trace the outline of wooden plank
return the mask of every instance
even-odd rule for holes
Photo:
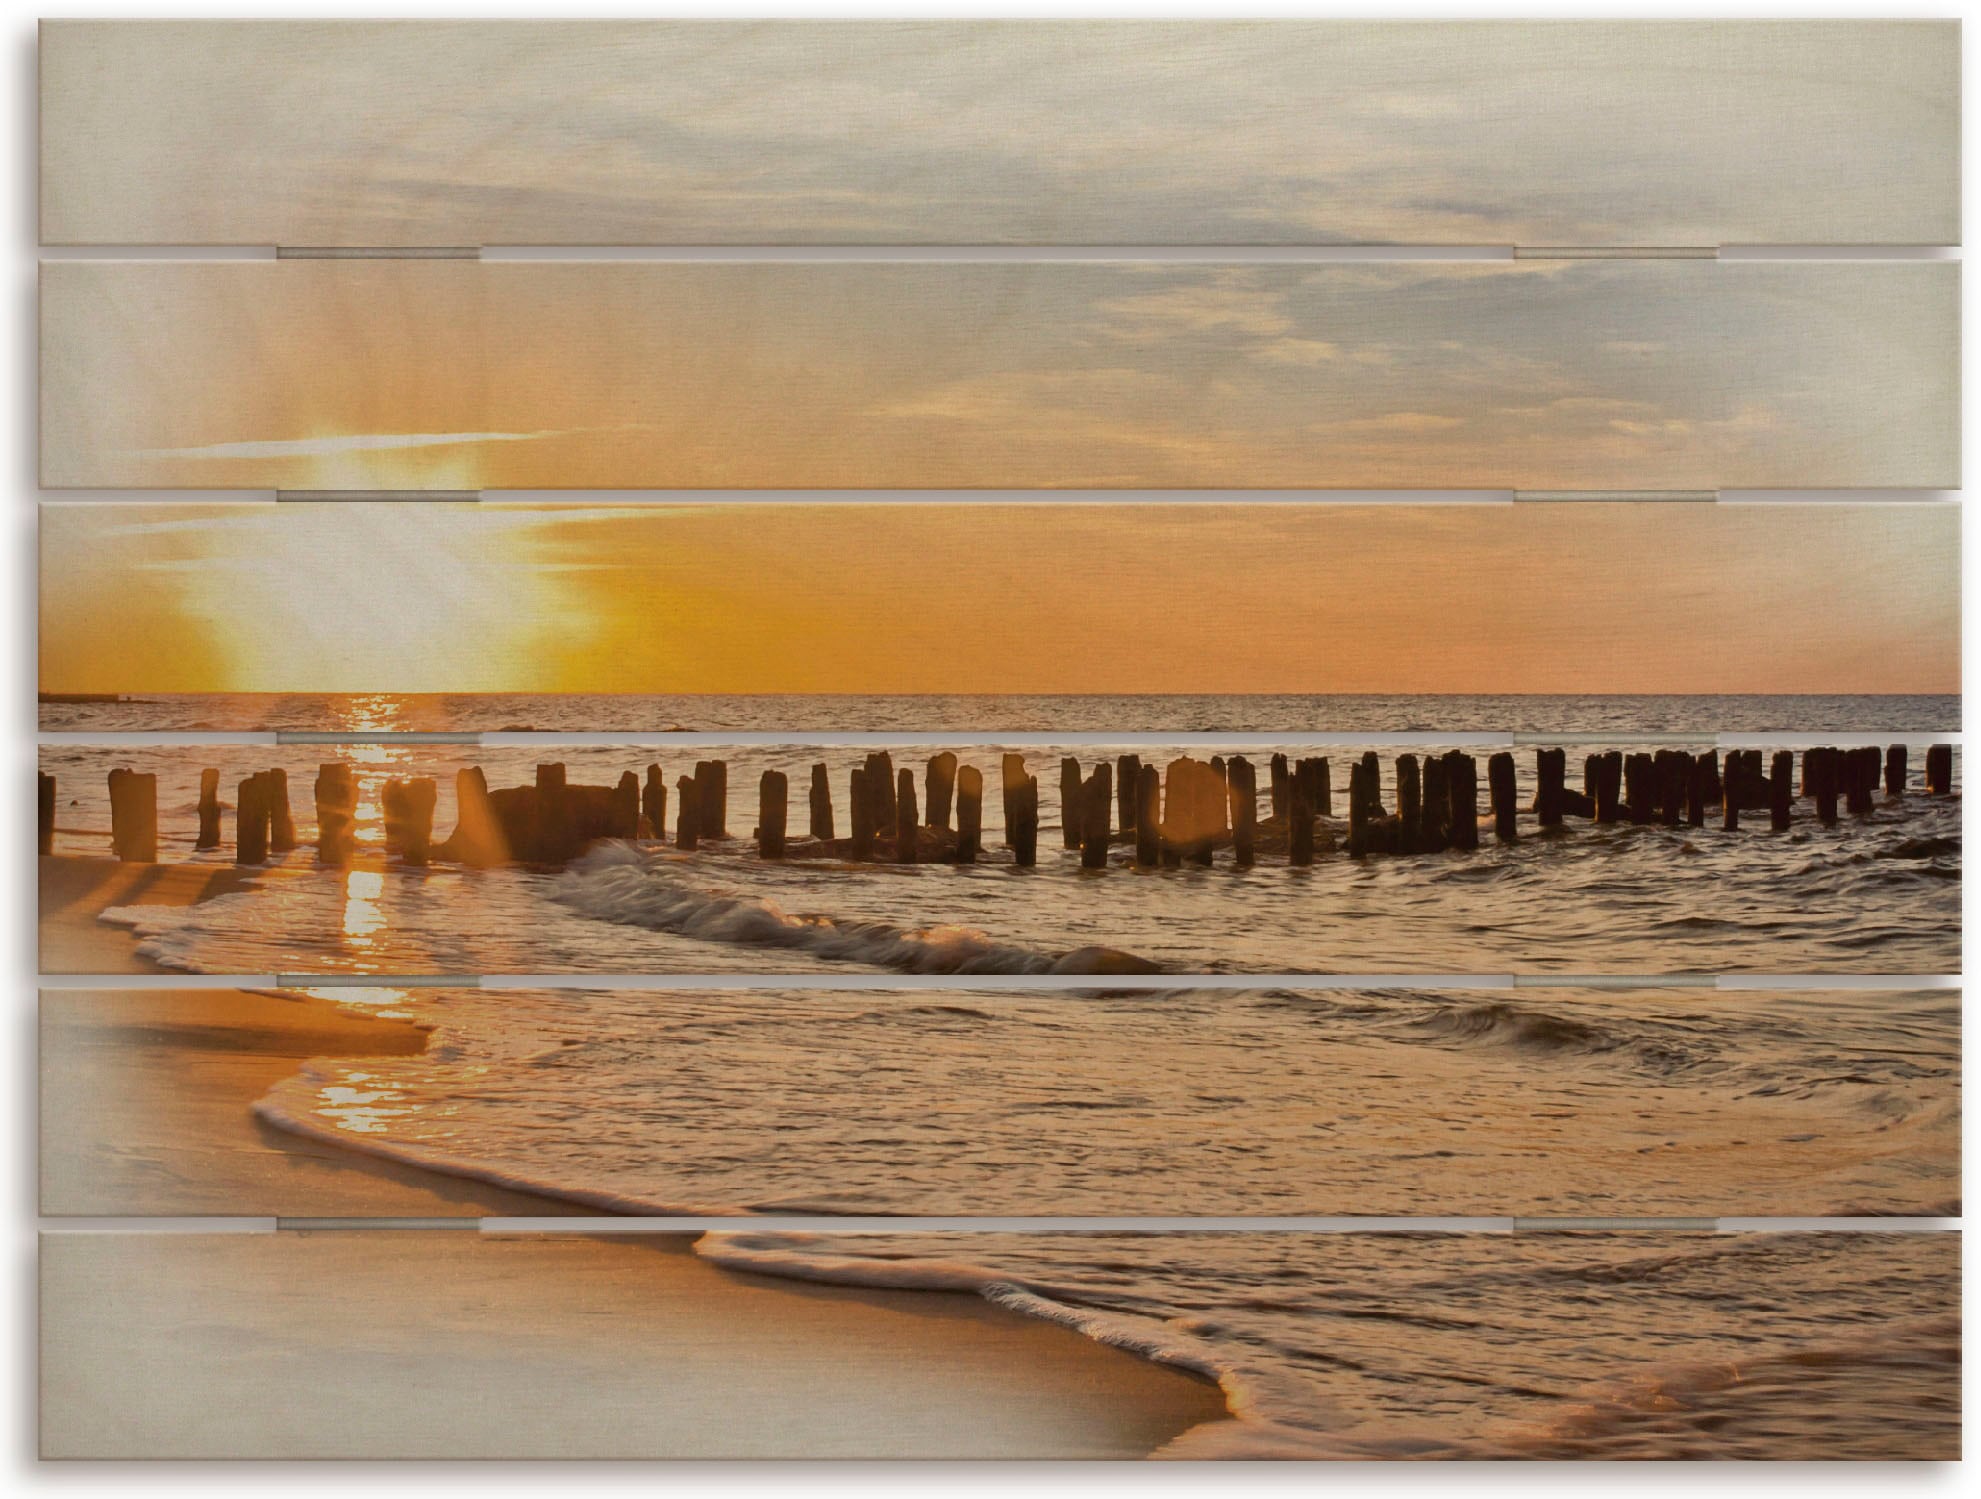
[[[1959,508],[1943,502],[1799,503],[703,503],[304,504],[118,502],[48,503],[40,509],[40,680],[44,728],[89,730],[769,731],[942,733],[966,739],[1039,732],[1479,733],[1936,731],[1959,728]],[[1592,700],[1665,694],[1642,704]]]
[[[1292,488],[1644,490],[1958,485],[1957,263],[1564,262],[1328,264],[400,263],[47,263],[42,270],[42,479],[49,486],[330,489],[755,488]]]
[[[41,30],[42,239],[48,243],[376,245],[619,244],[1417,244],[1634,245],[1956,242],[1959,30],[1955,22],[926,23],[48,22]]]
[[[898,973],[947,976],[1204,974],[1953,974],[1960,958],[1960,795],[1928,784],[1952,746],[1897,745],[1907,769],[1896,795],[1875,788],[1884,757],[1819,742],[1765,755],[1619,740],[1574,744],[1574,777],[1554,789],[1555,826],[1540,821],[1540,740],[1516,755],[1512,842],[1479,800],[1495,746],[1297,744],[1285,801],[1271,797],[1273,742],[1138,744],[1155,840],[1124,829],[1087,789],[1116,749],[952,743],[959,763],[980,776],[977,855],[960,860],[956,831],[924,824],[903,838],[896,789],[947,749],[939,742],[860,747],[332,744],[43,746],[40,769],[54,781],[53,853],[41,859],[41,972],[335,975]],[[782,858],[759,851],[753,796],[766,769],[802,785],[817,764],[840,805],[835,837],[789,836]],[[125,770],[156,778],[157,864],[124,860],[106,782]],[[1240,755],[1253,774],[1252,866],[1233,847],[1229,778]],[[295,848],[281,853],[253,814],[277,770],[286,777]],[[1666,773],[1674,755],[1710,774],[1714,816],[1695,825]],[[232,789],[219,848],[196,848],[204,771]],[[1082,849],[1062,838],[1067,795],[1084,796]],[[659,827],[640,808],[642,784],[675,793]],[[1050,767],[1064,755],[1077,763],[1063,793]],[[426,814],[414,819],[407,787],[424,787]]]
[[[40,1240],[40,1439],[44,1458],[642,1458],[1171,1457],[1956,1459],[1960,1435],[1959,1235],[1952,1233],[1244,1233],[709,1235],[498,1236],[418,1231],[248,1234],[45,1233]]]
[[[390,989],[376,991],[48,990],[41,995],[40,1200],[44,1216],[548,1217],[598,1208],[641,1213],[807,1211],[941,1217],[1390,1216],[1811,1217],[1958,1214],[1960,994],[1955,990],[1526,990],[826,991],[787,987],[724,992]]]

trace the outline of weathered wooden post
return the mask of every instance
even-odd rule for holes
[[[1883,776],[1886,795],[1891,798],[1901,798],[1906,794],[1908,747],[1902,743],[1889,745],[1885,751]]]
[[[667,789],[662,768],[658,763],[650,763],[646,770],[641,802],[641,811],[646,820],[649,838],[665,842],[667,835]]]
[[[274,768],[267,771],[270,820],[270,834],[269,845],[271,853],[285,853],[295,849],[298,841],[290,804],[286,769]]]
[[[538,763],[535,769],[536,859],[545,863],[562,864],[576,852],[576,839],[565,765],[560,762]]]
[[[1596,821],[1600,824],[1615,824],[1623,818],[1621,795],[1624,758],[1622,752],[1612,750],[1597,757],[1597,778]]]
[[[1112,770],[1107,762],[1101,761],[1083,786],[1081,793],[1081,840],[1082,868],[1095,870],[1106,868],[1109,849],[1113,797]]]
[[[509,846],[507,835],[495,813],[484,773],[479,767],[469,766],[456,773],[456,830],[447,841],[450,856],[471,867],[486,868],[507,862],[514,852]],[[656,836],[665,837],[664,825]]]
[[[258,772],[238,783],[236,808],[237,840],[236,864],[264,864],[268,855],[268,829],[269,821],[265,776]]]
[[[1664,826],[1677,826],[1683,821],[1685,796],[1693,765],[1692,756],[1674,749],[1659,749],[1654,757],[1653,769],[1658,819]]]
[[[1566,768],[1566,752],[1559,748],[1541,748],[1536,753],[1537,786],[1534,807],[1538,825],[1543,828],[1559,826],[1563,821]]]
[[[1115,778],[1117,797],[1117,823],[1124,833],[1136,831],[1137,827],[1137,802],[1139,791],[1141,764],[1140,757],[1134,753],[1118,756],[1115,769]]]
[[[849,778],[850,857],[856,861],[866,861],[872,857],[872,842],[875,832],[873,809],[874,799],[868,789],[869,770],[865,764],[851,770]]]
[[[1033,867],[1036,863],[1039,810],[1039,783],[1036,775],[1027,775],[1013,791],[1012,804],[1013,818],[1007,829],[1007,841],[1013,852],[1014,864],[1018,867]]]
[[[927,802],[927,825],[939,829],[949,829],[951,818],[951,806],[957,768],[957,758],[952,752],[942,751],[931,757],[927,762],[925,782]]]
[[[622,773],[611,794],[609,801],[609,837],[631,842],[638,840],[642,798],[640,778],[635,772],[627,771]]]
[[[1288,790],[1290,777],[1288,756],[1283,753],[1276,753],[1271,756],[1269,764],[1271,803],[1271,816],[1276,819],[1284,819],[1289,815]]]
[[[813,840],[830,841],[835,837],[834,821],[828,767],[821,761],[812,766],[809,793],[809,831]]]
[[[1376,800],[1366,784],[1371,776],[1365,761],[1351,763],[1348,788],[1349,856],[1363,859],[1369,852],[1370,809]],[[1296,784],[1295,793],[1296,802],[1301,799],[1303,790]],[[1311,862],[1311,832],[1305,861]]]
[[[774,770],[766,770],[761,774],[757,834],[759,854],[763,858],[780,859],[785,855],[788,806],[788,780],[784,773]]]
[[[1222,755],[1213,755],[1208,762],[1209,774],[1203,781],[1203,793],[1211,814],[1210,819],[1216,836],[1223,836],[1229,833],[1228,808],[1229,781],[1227,763]]]
[[[699,820],[698,837],[727,838],[727,763],[721,760],[697,761],[694,774]]]
[[[1707,804],[1717,799],[1718,780],[1717,750],[1702,753],[1692,758],[1686,782],[1686,823],[1692,827],[1704,827]]]
[[[1721,826],[1723,831],[1735,831],[1739,829],[1742,798],[1740,763],[1735,754],[1729,754],[1728,773],[1723,780],[1721,805],[1722,817]]]
[[[219,847],[222,841],[221,808],[218,792],[219,772],[215,767],[201,770],[198,809],[198,830],[195,843],[195,849],[206,849]]]
[[[1449,765],[1441,755],[1426,755],[1422,765],[1422,785],[1418,824],[1414,842],[1418,852],[1439,852],[1450,846],[1449,818],[1450,812]],[[1351,789],[1351,814],[1354,807],[1355,797]]]
[[[323,763],[313,786],[318,830],[317,862],[335,867],[349,865],[355,853],[355,815],[357,795],[354,775],[350,766],[343,763]]]
[[[1455,848],[1468,851],[1478,848],[1477,770],[1474,757],[1462,751],[1447,751],[1445,758],[1448,765],[1447,777],[1450,799],[1450,843]]]
[[[1936,796],[1951,795],[1952,786],[1953,751],[1951,744],[1942,743],[1928,746],[1925,763],[1926,794]]]
[[[437,803],[437,787],[434,778],[420,776],[405,783],[404,790],[406,813],[405,833],[402,845],[402,860],[409,865],[425,867],[430,862],[434,816]]]
[[[1208,867],[1213,861],[1214,842],[1222,819],[1224,789],[1207,764],[1186,755],[1171,763],[1164,777],[1166,794],[1164,822],[1166,840],[1176,847],[1182,860]]]
[[[117,859],[124,862],[156,863],[157,857],[156,773],[139,774],[123,767],[109,771],[108,783],[112,823],[112,849]]]
[[[1023,756],[1007,752],[1001,757],[1001,783],[1004,826],[1008,833],[1013,825],[1016,805],[1014,799],[1018,788],[1025,782],[1026,774]]]
[[[37,788],[37,850],[39,855],[51,855],[53,851],[53,839],[56,804],[56,781],[54,777],[38,771]]]
[[[1517,839],[1516,780],[1514,760],[1511,752],[1498,752],[1489,757],[1488,768],[1489,793],[1496,837],[1500,842],[1513,842]]]
[[[1880,753],[1875,746],[1851,748],[1845,755],[1845,795],[1847,809],[1852,816],[1869,816],[1874,808],[1874,798],[1880,767]]]
[[[1309,867],[1314,861],[1314,814],[1309,800],[1307,786],[1297,779],[1289,779],[1286,789],[1288,836],[1288,859],[1290,867]],[[1351,790],[1350,816],[1351,826],[1351,852],[1355,847],[1353,830],[1357,815],[1357,804]],[[1359,773],[1359,768],[1351,768],[1351,789],[1355,774]]]
[[[1626,755],[1623,761],[1624,809],[1629,821],[1638,825],[1648,824],[1655,816],[1655,766],[1651,755],[1639,752]]]
[[[1419,851],[1419,834],[1423,816],[1422,783],[1419,759],[1415,754],[1405,753],[1398,756],[1396,762],[1396,813],[1398,820],[1399,851],[1413,853]]]
[[[694,850],[698,848],[702,818],[699,802],[699,786],[696,776],[677,777],[676,790],[677,813],[676,846],[684,850]]]
[[[1079,759],[1072,757],[1062,757],[1059,788],[1063,846],[1069,850],[1081,847],[1081,830],[1083,818],[1083,777]]]
[[[1256,794],[1256,769],[1246,757],[1236,756],[1227,765],[1228,800],[1235,863],[1238,868],[1250,868],[1255,864],[1257,815]]]
[[[1804,752],[1804,777],[1816,806],[1818,818],[1825,825],[1832,825],[1837,821],[1839,779],[1836,750],[1829,747],[1815,747]]]
[[[976,862],[981,846],[983,783],[982,772],[973,766],[965,765],[958,770],[956,795],[957,823],[956,863],[971,864]]]
[[[895,849],[896,863],[912,863],[917,862],[920,821],[912,772],[904,767],[898,772],[896,793]]]
[[[1791,750],[1776,751],[1772,758],[1768,789],[1771,824],[1773,831],[1784,831],[1790,828],[1794,795],[1794,756]]]
[[[1136,864],[1144,869],[1162,863],[1163,843],[1161,832],[1161,773],[1155,765],[1140,765],[1137,774],[1135,804]]]

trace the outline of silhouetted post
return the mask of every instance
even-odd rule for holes
[[[646,820],[649,837],[664,842],[667,835],[667,790],[662,769],[658,763],[651,763],[647,766],[641,801],[641,810]]]
[[[956,796],[957,828],[956,863],[969,864],[976,862],[981,846],[983,783],[982,773],[973,766],[964,765],[958,771]]]
[[[641,786],[639,776],[630,770],[622,773],[608,800],[609,837],[630,841],[637,841],[641,812]]]
[[[1883,777],[1886,796],[1900,799],[1906,793],[1908,750],[1904,743],[1889,745],[1885,752]]]
[[[1768,788],[1771,826],[1774,831],[1785,831],[1790,827],[1794,794],[1794,756],[1791,750],[1776,751],[1772,758]]]
[[[472,867],[491,867],[505,862],[512,854],[505,832],[494,812],[484,772],[478,767],[469,766],[458,771],[456,777],[457,826],[448,843],[450,856]],[[665,837],[664,825],[658,831],[658,836]]]
[[[1314,815],[1308,799],[1308,788],[1298,780],[1290,780],[1287,787],[1288,859],[1290,867],[1308,867],[1314,862]],[[1351,794],[1350,820],[1352,829],[1356,819],[1356,803]],[[1351,830],[1351,852],[1354,848],[1354,834]],[[1357,770],[1351,770],[1351,787]]]
[[[814,840],[831,841],[835,836],[828,768],[822,761],[812,766],[809,794],[809,834]]]
[[[1846,753],[1846,777],[1845,790],[1847,810],[1854,816],[1867,816],[1872,813],[1880,766],[1880,753],[1875,746],[1855,747]]]
[[[124,862],[152,863],[157,861],[156,774],[141,774],[121,768],[109,771],[108,782],[112,822],[112,848],[117,859]]]
[[[1825,825],[1832,825],[1837,821],[1838,784],[1839,780],[1836,751],[1829,746],[1807,749],[1804,754],[1804,779],[1816,804],[1818,819]]]
[[[727,766],[725,760],[698,761],[695,769],[696,795],[699,819],[698,833],[700,837],[727,838]]]
[[[872,845],[875,832],[874,799],[869,790],[868,784],[871,773],[867,765],[852,769],[849,780],[849,806],[851,847],[850,856],[856,861],[866,861],[872,857]]]
[[[785,773],[767,769],[760,777],[760,801],[757,832],[759,855],[764,858],[781,859],[785,855],[788,806],[788,781]]]
[[[567,783],[566,766],[560,762],[538,763],[535,769],[536,855],[539,861],[555,864],[567,861],[576,851],[576,841]]]
[[[1742,795],[1740,764],[1734,753],[1729,755],[1728,772],[1723,781],[1721,804],[1723,831],[1735,831],[1739,830]]]
[[[1104,869],[1107,864],[1110,837],[1113,794],[1111,767],[1103,760],[1084,784],[1081,793],[1082,818],[1081,837],[1082,867],[1086,869]]]
[[[1500,842],[1513,842],[1517,839],[1516,782],[1514,759],[1510,752],[1498,752],[1489,757],[1488,770],[1489,792],[1496,837]]]
[[[1165,803],[1163,817],[1164,840],[1181,858],[1204,866],[1211,864],[1214,840],[1219,825],[1223,792],[1206,764],[1186,756],[1171,762],[1164,774]]]
[[[676,790],[677,811],[676,846],[684,851],[698,848],[702,818],[699,802],[699,788],[697,777],[683,776],[677,779]]]
[[[1117,820],[1120,828],[1124,833],[1136,831],[1138,824],[1136,815],[1140,781],[1141,762],[1137,754],[1127,754],[1117,757],[1115,779],[1117,798]]]
[[[1154,765],[1141,765],[1137,773],[1135,803],[1136,864],[1146,869],[1162,862],[1161,807],[1161,778],[1159,770]]]
[[[1926,791],[1928,795],[1944,796],[1951,794],[1953,756],[1952,745],[1943,743],[1930,746],[1927,751],[1925,763]]]
[[[268,852],[268,812],[265,777],[258,772],[238,783],[236,808],[237,838],[236,862],[241,865],[266,863]]]
[[[1249,869],[1255,863],[1257,811],[1256,802],[1256,769],[1246,757],[1238,756],[1227,763],[1227,777],[1229,812],[1236,867]]]
[[[1641,825],[1649,823],[1654,815],[1655,795],[1654,762],[1648,753],[1630,753],[1623,758],[1624,809],[1631,823]]]
[[[1039,783],[1036,775],[1026,775],[1021,783],[1012,790],[1012,821],[1007,828],[1007,842],[1013,853],[1014,864],[1019,867],[1033,867],[1036,863],[1039,810]]]
[[[927,801],[927,825],[939,829],[946,829],[950,826],[952,798],[957,770],[957,756],[944,750],[931,757],[927,764],[925,782]]]
[[[1623,818],[1621,796],[1624,759],[1621,751],[1608,751],[1597,757],[1597,781],[1596,822],[1614,824]]]
[[[424,867],[430,863],[433,824],[437,801],[437,787],[434,778],[418,777],[406,782],[404,788],[406,811],[405,831],[402,846],[402,859],[405,864]]]
[[[1449,766],[1443,756],[1427,755],[1422,764],[1422,796],[1415,842],[1418,852],[1439,852],[1451,845],[1448,821],[1450,813]],[[1351,789],[1351,816],[1354,808],[1355,796]]]
[[[53,851],[52,844],[55,820],[56,798],[56,781],[53,776],[38,772],[37,787],[37,850],[39,855],[50,855]]]
[[[1284,753],[1274,753],[1269,761],[1271,802],[1271,815],[1278,820],[1288,817],[1289,761]]]
[[[1213,755],[1208,762],[1210,775],[1205,779],[1203,793],[1211,810],[1215,833],[1220,837],[1230,832],[1228,817],[1228,795],[1229,787],[1227,763],[1222,755]]]
[[[1562,823],[1566,770],[1566,752],[1559,748],[1543,748],[1536,752],[1537,787],[1534,808],[1538,824],[1543,828],[1558,826]],[[1587,778],[1585,767],[1585,786]]]
[[[1018,789],[1026,779],[1026,772],[1022,755],[1006,753],[1001,757],[1001,785],[1004,825],[1008,833],[1013,824],[1016,804],[1014,798]]]
[[[215,767],[201,770],[198,809],[198,831],[195,844],[196,849],[218,848],[222,842],[221,807],[218,793],[219,773]]]
[[[898,773],[897,780],[895,838],[897,863],[913,863],[917,861],[920,823],[912,772],[903,767]]]
[[[1351,857],[1364,858],[1369,851],[1369,831],[1371,806],[1376,801],[1367,784],[1370,776],[1366,761],[1357,761],[1351,765],[1348,792],[1348,810],[1349,830],[1348,851]],[[1296,784],[1295,793],[1296,803],[1302,798],[1301,788]],[[1311,831],[1306,861],[1311,862]]]
[[[1415,754],[1405,753],[1398,756],[1396,762],[1396,812],[1398,820],[1399,852],[1419,852],[1419,831],[1423,816],[1422,783],[1419,759]]]
[[[1083,818],[1083,777],[1079,759],[1064,756],[1061,763],[1059,792],[1060,798],[1063,846],[1069,850],[1081,847],[1081,826]]]
[[[1470,851],[1478,847],[1477,771],[1474,757],[1462,751],[1453,750],[1446,753],[1451,822],[1450,841],[1454,848]]]
[[[318,833],[317,862],[335,867],[347,866],[355,854],[355,834],[356,786],[351,766],[343,763],[320,764],[314,787]]]
[[[1714,800],[1718,782],[1717,751],[1708,751],[1692,757],[1686,784],[1686,821],[1690,827],[1704,827],[1707,805]]]
[[[1686,790],[1693,768],[1693,757],[1677,749],[1663,749],[1654,756],[1654,775],[1656,784],[1659,821],[1666,826],[1678,826],[1684,819]]]
[[[290,804],[286,769],[274,768],[266,771],[269,801],[270,825],[269,847],[272,853],[285,853],[295,849],[298,841]]]

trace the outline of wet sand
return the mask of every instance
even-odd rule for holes
[[[118,906],[151,904],[187,906],[250,887],[266,870],[190,864],[143,864],[68,855],[39,855],[39,972],[99,974],[157,974],[169,971],[139,954],[130,932],[98,920],[103,911]]]

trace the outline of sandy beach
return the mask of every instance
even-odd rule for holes
[[[221,866],[144,864],[58,854],[39,856],[39,970],[43,972],[120,974],[156,974],[168,971],[140,955],[128,932],[97,919],[105,909],[130,905],[187,906],[249,887],[265,870]]]

